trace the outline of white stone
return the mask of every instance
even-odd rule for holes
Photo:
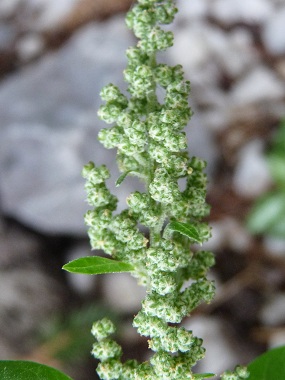
[[[5,334],[6,338],[10,337],[15,342],[22,343],[24,348],[26,339],[36,332],[40,323],[51,317],[61,304],[60,295],[60,288],[56,281],[45,274],[38,268],[20,268],[14,267],[13,270],[9,270],[1,271],[0,276],[0,285],[2,290],[0,294],[0,304],[1,312],[0,327],[1,337]]]
[[[283,6],[281,9],[277,9],[275,14],[267,21],[263,28],[262,33],[262,39],[266,48],[268,52],[274,55],[281,55],[285,54],[285,7],[283,2]]]
[[[79,3],[79,0],[23,0],[23,1],[27,8],[27,13],[30,23],[31,21],[30,29],[33,30],[43,31],[44,30],[49,30],[59,24],[61,20],[62,20],[69,15],[75,5]],[[38,17],[32,17],[37,13]]]
[[[12,16],[16,11],[17,8],[22,1],[23,0],[1,0],[0,3],[0,18],[8,18]]]
[[[44,48],[44,41],[42,37],[38,34],[34,33],[31,33],[19,39],[17,43],[16,48],[17,54],[20,60],[24,62],[28,61],[40,55],[42,52]]]
[[[261,23],[268,19],[272,14],[273,10],[273,6],[270,1],[264,0],[249,0],[245,1],[227,0],[217,0],[212,2],[212,7],[211,12],[214,17],[225,24],[229,24],[237,22],[255,23]]]
[[[276,76],[274,72],[264,66],[258,66],[252,70],[239,81],[237,83],[233,88],[230,96],[233,103],[238,106],[247,105],[251,103],[254,103],[270,101],[275,101],[281,98],[285,95],[285,84]]]
[[[210,239],[204,243],[203,244],[203,249],[212,251],[216,251],[220,249],[225,246],[226,237],[225,224],[223,220],[219,221],[214,221],[210,223],[211,231],[212,235]]]
[[[8,23],[2,22],[2,24],[0,20],[0,50],[3,51],[10,51],[17,36],[17,31],[14,25],[11,24],[13,23]]]
[[[239,223],[233,218],[228,217],[221,220],[212,222],[210,224],[212,231],[212,237],[208,241],[203,244],[203,248],[212,251],[216,251],[225,247],[230,248],[238,252],[242,252],[246,251],[250,243],[250,236],[246,229]]]
[[[179,24],[182,21],[187,21],[195,19],[199,19],[203,18],[207,15],[208,11],[208,4],[207,0],[193,0],[189,1],[179,0],[177,2],[178,13],[176,17],[175,22]]]
[[[268,236],[265,236],[263,243],[268,253],[274,256],[281,257],[285,258],[285,238],[280,238]]]
[[[207,63],[209,55],[209,43],[208,39],[209,33],[209,26],[204,23],[194,21],[192,24],[186,26],[186,28],[178,29],[175,34],[175,44],[168,52],[169,55],[172,56],[173,61],[178,62],[184,66],[186,70],[192,70]]]
[[[263,144],[261,140],[256,139],[250,142],[242,148],[239,154],[238,161],[236,166],[234,175],[233,180],[233,187],[235,192],[241,196],[251,198],[258,196],[265,192],[269,187],[271,183],[271,178],[269,170],[263,152]]]
[[[145,296],[145,288],[137,284],[137,280],[132,277],[129,273],[115,273],[113,274],[104,275],[102,281],[103,285],[103,296],[104,300],[108,305],[114,309],[123,313],[133,313],[141,309],[141,303]]]
[[[255,66],[258,61],[258,56],[256,51],[254,47],[254,43],[251,35],[247,29],[243,28],[237,28],[233,31],[228,33],[224,37],[224,44],[220,44],[220,48],[217,44],[214,45],[215,49],[215,53],[216,57],[222,68],[231,78],[235,79],[241,76],[245,72]]]
[[[225,369],[234,367],[239,360],[231,345],[228,342],[225,337],[225,327],[223,322],[219,319],[211,317],[198,316],[196,317],[192,317],[186,320],[183,324],[186,328],[193,331],[193,335],[203,339],[203,345],[206,349],[206,356],[198,364],[199,372],[204,373],[215,373],[219,374],[225,371]]]
[[[285,344],[285,333],[284,328],[281,327],[279,330],[278,328],[276,332],[272,332],[269,337],[268,348],[269,349],[275,348],[277,347],[284,346]]]
[[[261,322],[265,325],[276,326],[284,323],[285,321],[285,294],[283,293],[278,293],[274,295],[273,295],[263,307],[260,314],[260,318]]]
[[[99,92],[103,86],[111,82],[121,86],[123,81],[122,71],[126,64],[125,49],[133,43],[122,17],[117,17],[104,24],[89,25],[81,29],[63,47],[53,54],[49,54],[42,59],[3,81],[0,90],[0,110],[1,118],[0,141],[0,189],[1,205],[3,212],[38,230],[48,233],[59,233],[81,235],[86,235],[86,228],[83,221],[83,215],[88,208],[81,171],[84,164],[93,159],[98,165],[106,163],[113,174],[112,181],[117,180],[118,174],[114,160],[115,152],[107,150],[97,142],[97,133],[102,126],[107,126],[98,119],[96,114],[100,104]],[[123,183],[116,193],[121,200],[125,195],[126,190]],[[126,208],[125,200],[121,201],[119,209]]]

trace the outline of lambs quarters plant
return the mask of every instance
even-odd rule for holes
[[[142,308],[134,318],[133,324],[141,335],[149,337],[148,346],[154,353],[148,362],[139,363],[135,360],[121,361],[122,348],[109,336],[116,331],[113,323],[106,318],[93,324],[92,333],[96,339],[92,353],[100,362],[97,369],[100,378],[105,380],[118,379],[142,379],[163,380],[202,379],[214,376],[214,374],[194,374],[191,369],[205,354],[201,339],[178,324],[202,302],[210,302],[214,295],[214,283],[206,278],[208,269],[215,264],[212,252],[193,249],[191,245],[205,242],[211,235],[209,226],[200,220],[209,214],[209,208],[205,201],[207,179],[203,171],[207,163],[196,157],[189,157],[184,129],[192,115],[188,102],[190,83],[184,79],[182,65],[171,66],[157,62],[157,53],[173,45],[173,32],[163,30],[159,25],[172,23],[177,10],[173,0],[140,0],[127,14],[126,23],[138,39],[137,45],[127,50],[128,65],[123,75],[128,85],[128,97],[113,84],[105,85],[100,94],[105,104],[100,107],[98,114],[101,119],[112,126],[99,132],[99,139],[106,149],[117,148],[117,164],[122,174],[115,183],[118,187],[127,176],[136,176],[145,183],[145,192],[134,191],[127,198],[128,209],[116,214],[117,198],[110,192],[105,183],[110,174],[106,166],[96,166],[92,161],[83,168],[83,176],[86,180],[87,200],[92,209],[87,212],[85,216],[92,248],[104,251],[111,259],[96,256],[78,259],[64,266],[69,271],[94,274],[113,272],[130,271],[147,290],[147,294],[142,303]],[[222,380],[246,379],[248,375],[245,368],[237,367],[234,373],[224,373]],[[157,93],[158,87],[164,95],[163,104],[158,100]],[[144,235],[140,227],[148,231]],[[185,184],[182,189],[181,178]]]
[[[111,194],[104,182],[111,176],[106,166],[97,166],[91,162],[83,168],[83,175],[86,180],[87,199],[92,209],[84,215],[93,249],[103,249],[111,258],[95,256],[78,259],[65,265],[64,269],[76,273],[97,274],[128,271],[147,289],[147,294],[133,323],[140,334],[149,338],[149,348],[154,352],[149,361],[140,363],[135,360],[121,361],[122,348],[109,336],[116,331],[114,324],[106,318],[93,323],[92,332],[96,340],[91,353],[100,361],[97,371],[102,380],[200,380],[215,376],[211,373],[205,374],[193,373],[193,367],[205,354],[201,339],[194,336],[192,332],[180,326],[180,321],[202,302],[210,302],[214,295],[214,284],[206,278],[208,269],[214,264],[213,253],[197,249],[197,243],[201,244],[210,237],[210,230],[207,224],[200,221],[209,213],[209,208],[205,202],[207,180],[204,172],[205,162],[195,157],[189,157],[184,129],[191,117],[188,99],[191,84],[185,80],[181,65],[172,66],[157,62],[156,55],[173,44],[173,33],[161,29],[160,25],[171,23],[177,10],[173,0],[138,0],[138,4],[127,14],[126,21],[138,39],[138,45],[127,50],[128,65],[124,73],[128,86],[129,96],[124,95],[114,84],[108,84],[101,92],[101,97],[106,103],[99,109],[99,116],[112,127],[100,131],[99,139],[107,149],[117,148],[117,161],[121,174],[116,183],[118,187],[127,176],[136,176],[145,183],[145,192],[136,191],[127,197],[128,209],[116,214],[117,198]],[[285,377],[284,357],[285,347],[265,354],[249,365],[250,378],[246,368],[239,366],[232,372],[227,371],[221,376],[221,380],[243,380],[279,380]],[[0,360],[0,379],[9,380],[72,380],[67,376],[50,367],[33,362]],[[159,87],[165,96],[162,104],[158,99],[157,93]],[[185,182],[182,188],[181,179]]]

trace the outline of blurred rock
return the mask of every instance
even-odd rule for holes
[[[14,354],[14,358],[18,354],[27,352],[34,343],[34,337],[41,323],[51,317],[56,310],[60,310],[61,300],[58,284],[40,270],[17,268],[12,270],[1,271],[0,280],[1,291],[0,298],[0,308],[1,312],[0,327],[0,341],[5,343],[7,341],[13,348]],[[1,359],[8,359],[2,356]],[[9,355],[9,359],[13,358]]]
[[[36,344],[39,329],[42,323],[61,310],[66,291],[60,282],[53,277],[56,271],[54,268],[48,272],[47,268],[43,268],[42,258],[41,255],[44,249],[42,240],[36,235],[21,228],[12,223],[3,223],[0,230],[0,285],[1,289],[0,298],[0,359],[12,359],[17,357],[21,354],[26,353]]]
[[[220,319],[212,317],[196,316],[198,317],[192,317],[186,320],[183,324],[187,329],[192,330],[194,335],[203,339],[203,345],[206,349],[206,356],[198,364],[198,372],[205,373],[210,373],[208,372],[219,374],[230,368],[233,368],[239,361],[238,353],[234,349],[234,345],[230,345],[225,334],[225,323]]]
[[[33,235],[14,226],[12,227],[7,227],[1,223],[0,226],[0,268],[4,270],[17,267],[26,267],[33,268],[37,266],[39,257],[39,253],[42,247],[40,239],[34,235]]]
[[[114,167],[112,160],[114,153],[106,150],[96,142],[96,134],[102,124],[95,116],[101,102],[98,93],[103,86],[111,82],[120,85],[123,79],[121,74],[126,62],[123,51],[131,44],[131,38],[121,17],[116,18],[105,24],[87,26],[81,30],[58,52],[50,55],[19,73],[9,77],[2,85],[0,92],[0,109],[1,119],[0,142],[0,170],[1,174],[0,191],[3,210],[5,214],[11,215],[36,229],[49,233],[86,234],[86,229],[83,222],[83,215],[86,211],[84,184],[80,174],[83,165],[93,158],[98,164],[111,162],[110,167]],[[116,65],[113,64],[113,57],[116,57]]]
[[[263,149],[263,144],[261,140],[253,140],[246,145],[240,150],[238,160],[233,179],[233,183],[234,191],[239,195],[243,197],[253,198],[260,195],[266,191],[269,187],[271,183],[271,176],[264,156]]]
[[[263,242],[264,245],[269,254],[275,256],[279,257],[283,257],[285,260],[285,236],[284,238],[280,238],[269,236],[265,236]]]
[[[15,12],[22,0],[2,0],[0,3],[0,17],[4,18],[8,18],[12,16]]]
[[[11,48],[15,40],[17,32],[15,26],[11,24],[2,22],[1,24],[0,22],[0,51],[11,50]]]
[[[265,46],[268,52],[274,55],[285,55],[285,9],[284,2],[282,8],[277,8],[273,16],[268,19],[263,28],[262,35],[262,39]]]
[[[257,24],[261,23],[268,19],[271,15],[273,10],[273,6],[271,2],[266,0],[247,0],[246,2],[233,0],[213,0],[211,15],[221,22],[228,25],[229,24],[242,22],[252,24],[252,23]]]
[[[190,20],[193,21],[193,19],[200,19],[206,17],[208,13],[209,9],[208,4],[208,0],[192,0],[190,3],[189,1],[177,0],[177,7],[179,11],[176,17],[175,22],[179,25],[180,23],[187,22]]]
[[[277,347],[284,346],[285,344],[285,333],[284,328],[280,327],[282,328],[276,330],[276,332],[272,332],[269,337],[268,348],[269,349],[271,349]]]
[[[17,55],[20,61],[24,63],[33,59],[37,57],[43,52],[44,48],[44,39],[39,34],[33,33],[31,33],[24,36],[17,42],[16,47]]]
[[[276,75],[273,71],[264,66],[257,66],[239,81],[233,88],[231,94],[232,102],[238,106],[245,105],[252,103],[275,101],[285,96],[285,85]]]
[[[103,298],[105,303],[121,313],[133,313],[138,311],[141,307],[141,302],[145,296],[145,288],[138,285],[136,280],[128,273],[116,273],[108,275],[104,275],[102,279],[103,293]]]
[[[212,237],[208,241],[203,244],[203,249],[214,251],[220,250],[225,248],[229,248],[234,251],[242,253],[246,252],[249,247],[250,243],[250,236],[246,229],[236,220],[232,218],[228,217],[218,221],[211,222],[210,225],[212,229]]]
[[[267,325],[274,326],[279,325],[285,323],[285,294],[283,293],[276,293],[271,296],[263,307],[260,314],[260,319],[263,324],[269,326]]]

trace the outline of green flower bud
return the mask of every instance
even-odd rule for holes
[[[172,179],[164,169],[159,168],[155,172],[154,179],[149,186],[149,192],[151,196],[154,200],[162,203],[169,204],[180,198],[180,193],[178,185]]]
[[[100,93],[101,98],[107,102],[112,102],[122,104],[123,106],[127,106],[128,102],[127,98],[121,93],[118,87],[112,84],[106,85],[108,86],[103,87]]]
[[[105,165],[99,166],[101,167],[96,167],[94,163],[90,161],[87,165],[84,166],[82,171],[82,175],[85,179],[93,184],[98,184],[102,183],[107,179],[110,177],[110,173],[106,166]]]
[[[105,338],[114,333],[116,329],[115,330],[115,326],[108,318],[104,318],[100,320],[93,323],[91,331],[92,335],[99,341],[100,341]]]
[[[115,126],[114,127],[106,129],[101,129],[98,135],[98,137],[99,141],[103,144],[105,148],[109,149],[114,148],[118,146],[122,138],[123,134],[123,130],[121,127]]]
[[[101,380],[115,380],[120,379],[122,370],[122,363],[115,359],[111,360],[110,360],[99,363],[96,370]]]
[[[100,184],[90,189],[88,189],[87,198],[88,203],[90,206],[97,207],[102,207],[106,206],[110,204],[111,205],[115,203],[117,203],[117,198],[111,194],[109,190],[106,188],[105,184]]]
[[[139,333],[144,336],[154,337],[158,337],[163,335],[166,331],[168,327],[167,323],[159,318],[158,317],[146,315],[143,311],[140,311],[135,317],[133,321],[133,326],[137,328]]]
[[[120,358],[122,354],[122,348],[114,341],[110,339],[105,339],[101,341],[94,344],[91,352],[93,356],[101,361],[105,361],[111,358]]]
[[[168,1],[164,3],[166,4],[158,5],[155,9],[155,16],[158,23],[163,24],[169,24],[173,21],[174,17],[178,10],[177,9],[174,5],[173,1]]]
[[[151,276],[151,286],[152,290],[158,293],[158,294],[163,295],[174,292],[177,288],[177,284],[175,279],[171,273],[163,272],[159,271],[154,273],[153,272],[153,276]]]
[[[98,115],[100,118],[100,119],[104,121],[108,124],[110,124],[116,121],[122,111],[125,107],[125,106],[120,103],[116,102],[109,102],[105,105],[100,106],[100,107],[98,111]]]

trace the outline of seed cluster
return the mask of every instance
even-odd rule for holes
[[[92,248],[103,250],[112,257],[132,264],[134,268],[133,274],[148,290],[141,309],[135,317],[133,324],[140,334],[149,338],[149,347],[154,353],[149,362],[139,363],[134,360],[121,363],[122,350],[120,346],[109,337],[115,330],[113,325],[107,318],[93,324],[92,332],[96,339],[92,353],[100,362],[97,371],[101,379],[159,380],[198,379],[191,369],[204,355],[205,350],[200,339],[179,325],[183,318],[202,302],[210,302],[214,295],[214,284],[206,278],[207,271],[214,263],[212,252],[195,250],[191,246],[191,240],[177,232],[170,231],[164,226],[171,221],[190,223],[198,230],[201,243],[210,237],[210,228],[200,220],[208,214],[209,208],[205,201],[207,180],[204,172],[205,162],[195,157],[189,157],[184,129],[192,115],[188,102],[190,83],[184,79],[184,74],[181,65],[171,66],[156,62],[156,53],[173,45],[173,32],[163,30],[160,25],[171,23],[177,10],[173,0],[138,0],[138,4],[127,14],[126,22],[139,40],[136,47],[127,49],[128,65],[123,75],[128,84],[129,95],[125,96],[115,85],[109,84],[102,89],[101,97],[105,104],[101,106],[98,113],[101,119],[112,126],[99,131],[99,141],[108,149],[116,148],[118,165],[123,176],[131,175],[141,178],[145,184],[145,192],[132,192],[127,199],[128,208],[119,214],[115,214],[117,199],[110,192],[105,183],[110,171],[104,166],[97,167],[91,162],[83,168],[83,175],[86,180],[87,201],[92,208],[85,214],[85,221],[88,226]],[[244,379],[241,370],[239,374],[224,374],[223,380]],[[159,102],[157,94],[159,88],[164,95],[163,102]],[[143,226],[149,233],[145,236],[138,227]]]

